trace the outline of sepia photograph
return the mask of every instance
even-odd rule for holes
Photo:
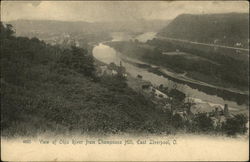
[[[6,161],[249,161],[249,1],[81,1],[38,1],[2,0],[1,5],[1,23],[0,31],[1,61],[1,160]]]

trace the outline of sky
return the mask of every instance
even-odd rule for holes
[[[20,19],[50,20],[75,21],[87,21],[91,22],[104,21],[134,21],[144,19],[149,20],[156,19],[167,20],[172,19],[179,15],[183,13],[198,14],[221,13],[232,12],[240,12],[249,13],[249,3],[246,1],[143,1],[145,2],[139,1],[1,1],[1,21],[8,21]]]

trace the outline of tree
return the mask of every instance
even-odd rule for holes
[[[171,97],[173,97],[174,100],[179,100],[177,101],[183,102],[186,97],[186,95],[182,92],[176,89],[172,89],[169,93],[168,95]]]
[[[0,32],[0,36],[1,40],[3,38],[9,38],[10,37],[15,33],[12,25],[10,24],[8,24],[4,25],[1,21]]]
[[[194,119],[194,125],[197,130],[202,131],[208,131],[212,129],[213,127],[213,123],[212,119],[208,117],[205,113],[200,113],[202,114],[197,114]]]
[[[178,114],[174,114],[176,115],[173,115],[172,119],[172,123],[175,128],[182,128],[183,126],[183,122],[182,117]]]
[[[117,67],[115,63],[113,62],[111,62],[108,66],[109,69],[112,70],[117,70]]]
[[[238,133],[242,134],[246,133],[247,129],[246,124],[248,121],[247,117],[245,115],[241,114],[238,114],[236,115],[232,118],[227,119],[227,121],[222,125],[222,129],[229,135],[234,135]]]
[[[60,61],[62,64],[68,68],[70,68],[80,73],[85,75],[86,76],[94,76],[95,69],[94,64],[94,60],[92,56],[87,53],[87,50],[75,47],[76,46],[72,46],[70,50],[68,49],[64,50],[62,57],[61,55]]]

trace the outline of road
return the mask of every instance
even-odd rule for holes
[[[245,48],[234,47],[221,45],[214,44],[210,44],[195,42],[187,40],[178,39],[174,38],[162,37],[157,37],[157,39],[164,40],[171,40],[175,41],[188,43],[192,44],[201,45],[213,47],[223,48],[236,50],[245,51],[249,52],[249,49]]]

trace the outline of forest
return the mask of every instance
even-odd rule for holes
[[[159,36],[163,36],[172,38],[176,38],[193,41],[207,43],[217,43],[222,45],[233,46],[237,43],[241,43],[242,47],[248,48],[249,44],[249,31],[248,27],[249,19],[249,15],[246,13],[223,13],[221,14],[182,14],[176,17],[169,25],[162,29],[158,34]]]

